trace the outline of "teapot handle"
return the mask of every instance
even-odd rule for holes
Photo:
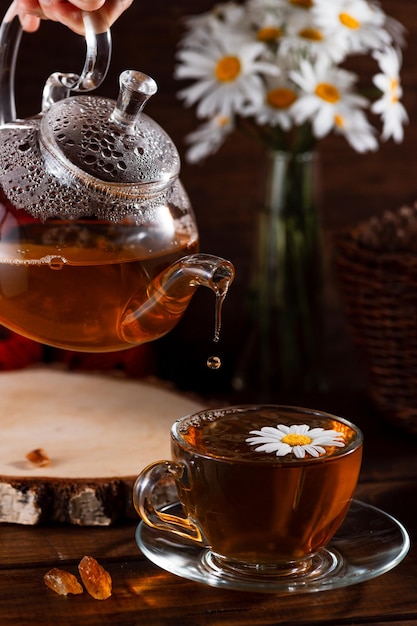
[[[83,12],[86,44],[86,59],[81,74],[55,72],[47,80],[43,91],[42,104],[42,111],[46,110],[53,103],[69,96],[72,91],[79,92],[91,91],[99,86],[106,76],[110,61],[111,53],[111,40],[110,31],[98,10],[94,12]],[[16,119],[14,88],[15,66],[22,33],[22,28],[16,14],[14,3],[12,3],[5,15],[0,28],[0,124],[8,123]]]

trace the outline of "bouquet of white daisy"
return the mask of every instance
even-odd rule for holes
[[[316,179],[316,142],[332,132],[339,134],[359,153],[376,150],[380,139],[401,142],[407,114],[401,102],[402,92],[400,77],[405,30],[398,22],[385,14],[377,0],[245,0],[216,5],[210,12],[186,19],[186,29],[179,47],[175,77],[189,82],[178,94],[187,106],[195,106],[197,117],[206,121],[188,136],[186,157],[189,162],[197,162],[214,153],[235,129],[244,130],[259,139],[266,148],[264,204],[258,213],[257,247],[249,296],[249,318],[248,339],[235,369],[234,386],[267,391],[283,388],[323,388],[323,325],[324,311],[321,224],[315,194]],[[375,68],[373,75],[368,63],[364,66],[365,80],[353,71],[358,55],[368,55]],[[359,83],[368,83],[366,95]]]
[[[195,105],[197,117],[207,121],[187,137],[188,149],[186,157],[190,162],[196,162],[215,152],[236,128],[248,127],[271,149],[299,153],[313,149],[316,141],[333,131],[343,136],[356,151],[364,152],[378,149],[377,119],[370,121],[371,116],[380,117],[380,139],[401,142],[403,138],[403,126],[407,121],[407,114],[401,102],[402,92],[400,78],[401,52],[404,42],[404,29],[396,20],[387,16],[376,0],[248,0],[242,3],[233,2],[217,5],[210,12],[187,19],[185,33],[179,48],[175,77],[192,82],[178,93],[188,107]],[[372,79],[375,98],[366,97],[358,88],[358,75],[342,66],[350,55],[371,54],[376,66],[376,72]]]

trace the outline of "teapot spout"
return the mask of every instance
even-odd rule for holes
[[[185,311],[196,289],[200,286],[208,287],[215,293],[216,299],[215,331],[214,340],[218,341],[221,321],[221,308],[229,287],[234,278],[234,268],[231,262],[216,256],[200,253],[183,257],[156,276],[144,292],[138,293],[132,298],[125,309],[121,322],[120,331],[124,342],[135,344],[153,340],[166,334],[175,326]]]

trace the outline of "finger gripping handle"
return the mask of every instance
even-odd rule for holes
[[[86,59],[80,75],[72,73],[68,74],[56,72],[48,78],[43,91],[42,110],[46,110],[53,103],[69,96],[71,92],[83,92],[95,89],[102,83],[107,73],[111,56],[111,38],[110,31],[100,11],[94,12],[83,12],[86,46]],[[16,60],[21,39],[22,29],[13,3],[6,13],[0,28],[0,123],[6,123],[14,121],[16,117],[14,86]]]
[[[181,464],[170,461],[160,461],[147,466],[138,477],[134,485],[133,492],[133,500],[135,508],[145,524],[153,528],[167,532],[167,531],[186,538],[201,544],[205,543],[203,539],[202,533],[196,524],[191,519],[166,513],[156,508],[155,501],[157,501],[158,489],[165,485],[167,480],[181,480],[184,473],[184,468]]]
[[[86,48],[86,57],[83,69],[80,75],[56,72],[51,75],[46,82],[43,92],[42,103],[42,111],[48,109],[53,103],[70,96],[70,92],[84,92],[96,89],[103,81],[107,73],[110,61],[111,53],[111,39],[109,29],[104,27],[103,21],[100,16],[99,12],[83,12],[83,17],[85,30]]]

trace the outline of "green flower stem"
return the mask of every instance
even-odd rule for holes
[[[261,126],[253,123],[253,121],[247,118],[237,118],[236,122],[238,130],[248,137],[256,140],[266,147],[272,152],[280,151],[290,153],[294,155],[314,151],[317,141],[312,132],[311,124],[305,123],[285,132],[279,125],[273,126]]]
[[[323,379],[321,366],[323,309],[322,304],[322,252],[320,218],[316,204],[315,193],[316,176],[315,171],[316,155],[312,152],[296,154],[273,150],[269,154],[269,166],[264,206],[259,216],[259,234],[256,257],[249,298],[249,314],[251,325],[246,353],[238,367],[234,386],[242,388],[254,385],[265,394],[274,389],[289,388],[317,389],[322,387]]]

